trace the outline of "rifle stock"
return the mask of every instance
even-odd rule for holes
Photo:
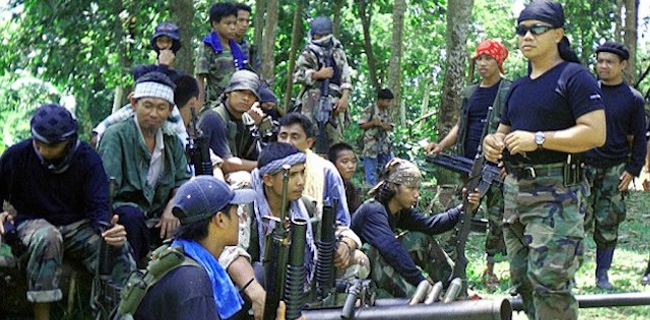
[[[187,153],[189,158],[189,162],[193,165],[195,171],[195,175],[213,175],[212,166],[209,151],[209,141],[208,139],[197,126],[197,118],[194,107],[191,107],[191,129],[189,140],[188,138]]]
[[[280,300],[283,298],[286,275],[286,270],[288,262],[291,240],[289,236],[289,232],[285,226],[288,187],[290,168],[289,164],[282,167],[283,184],[280,219],[275,221],[275,228],[267,238],[266,245],[264,262],[266,298],[263,315],[265,319],[275,319]]]

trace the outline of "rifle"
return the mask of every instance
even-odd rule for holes
[[[331,121],[333,110],[333,105],[329,96],[329,85],[330,79],[324,79],[321,86],[320,96],[316,108],[312,111],[313,117],[317,124],[318,130],[315,146],[315,150],[317,154],[327,154],[329,150],[329,142],[326,135],[326,125],[329,123],[336,127],[335,122]],[[314,52],[318,52],[322,59],[324,67],[330,67],[329,62],[332,53],[332,49],[328,50],[324,53],[322,49]]]
[[[193,166],[195,171],[195,175],[213,175],[212,164],[209,152],[209,142],[208,137],[203,134],[201,130],[197,126],[197,117],[193,106],[191,109],[191,121],[190,119],[191,128],[188,140],[187,151],[189,161]]]
[[[288,187],[290,166],[285,164],[282,168],[283,186],[282,193],[280,219],[270,218],[275,221],[274,230],[267,236],[266,243],[265,254],[263,264],[264,264],[266,297],[263,315],[265,319],[275,319],[278,306],[280,301],[284,295],[284,287],[288,260],[291,241],[289,231],[285,226]]]
[[[435,156],[427,156],[426,161],[433,164],[452,171],[463,174],[470,174],[474,161],[465,157],[457,155],[440,154]],[[503,180],[500,174],[500,169],[496,166],[485,162],[481,169],[481,180],[489,184],[496,183],[499,187],[503,187]]]
[[[470,206],[468,194],[478,189],[481,196],[484,196],[493,180],[483,180],[482,172],[486,161],[484,157],[481,143],[478,144],[477,150],[465,187],[467,194],[464,194],[462,203],[463,209],[461,220],[457,226],[458,234],[457,232],[455,249],[456,253],[456,258],[452,273],[449,279],[450,282],[456,278],[460,278],[462,282],[461,289],[461,295],[467,296],[467,278],[466,274],[467,260],[465,253],[465,246],[471,227],[471,220],[472,212],[470,212]],[[488,107],[486,124],[483,129],[482,138],[486,135],[488,128],[488,121],[493,110],[492,107]]]
[[[355,309],[356,301],[360,299],[360,306],[361,308],[374,305],[375,299],[373,288],[371,284],[371,280],[367,279],[357,279],[347,288],[347,294],[345,302],[341,310],[341,319],[347,320],[353,318],[353,313]]]
[[[317,243],[318,253],[318,258],[316,266],[316,286],[317,302],[322,304],[322,306],[334,305],[336,287],[335,284],[334,259],[334,255],[336,251],[337,244],[337,240],[335,236],[335,209],[338,203],[338,199],[335,199],[330,206],[327,205],[323,207],[320,238]]]
[[[103,319],[109,319],[112,312],[117,308],[120,299],[121,285],[117,284],[112,281],[112,269],[115,262],[115,249],[107,244],[105,240],[100,236],[99,250],[98,257],[98,264],[93,281],[91,292],[91,306],[96,320]],[[109,177],[109,203],[108,212],[109,222],[112,218],[112,203],[116,181],[115,177]],[[106,222],[101,229],[102,232],[108,229],[111,226]]]

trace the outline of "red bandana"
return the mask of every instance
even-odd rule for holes
[[[497,41],[493,40],[486,40],[477,45],[476,53],[473,59],[475,59],[482,55],[487,55],[495,59],[499,67],[501,73],[504,75],[505,71],[502,65],[505,60],[508,56],[508,51],[504,45]]]

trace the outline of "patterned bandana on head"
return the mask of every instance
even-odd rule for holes
[[[161,83],[150,81],[145,82],[137,83],[134,91],[133,98],[136,99],[147,97],[161,98],[169,102],[172,106],[175,105],[174,100],[174,90],[172,87],[165,85]]]
[[[260,177],[266,174],[272,175],[280,171],[283,166],[286,165],[292,166],[298,164],[306,162],[306,155],[302,152],[298,152],[300,153],[295,153],[283,158],[275,160],[265,165],[259,169],[259,173]]]
[[[422,176],[420,171],[416,165],[406,160],[398,158],[394,158],[386,164],[383,174],[382,172],[383,177],[380,182],[375,185],[369,192],[370,195],[374,195],[385,182],[390,182],[399,185],[403,185],[411,187],[419,186]]]
[[[500,72],[504,75],[505,71],[502,64],[507,58],[509,53],[505,46],[499,42],[495,40],[485,40],[478,45],[476,49],[476,53],[473,59],[477,59],[480,55],[487,55],[495,59],[499,67]]]

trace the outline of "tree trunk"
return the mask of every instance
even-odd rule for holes
[[[303,35],[303,25],[301,21],[302,17],[302,13],[304,9],[304,0],[296,0],[296,8],[294,13],[292,29],[292,35],[291,46],[288,63],[288,72],[287,76],[286,89],[283,106],[287,111],[290,106],[290,102],[292,97],[293,79],[293,74],[295,67],[296,58],[298,47],[302,39]]]
[[[379,90],[379,85],[376,68],[376,63],[372,48],[372,45],[370,32],[370,28],[372,17],[372,2],[368,5],[366,4],[366,0],[359,0],[359,11],[358,13],[362,23],[363,32],[364,40],[364,47],[368,62],[368,65],[370,80],[374,90],[375,91]]]
[[[630,56],[628,60],[628,64],[624,72],[625,78],[628,83],[634,83],[636,78],[636,59],[637,37],[638,6],[640,2],[637,0],[625,0],[625,13],[624,42],[629,50]]]
[[[192,22],[194,18],[194,6],[192,0],[169,0],[170,17],[171,21],[178,25],[180,32],[181,48],[177,53],[175,63],[175,68],[182,73],[192,74],[194,70],[194,63],[192,45]]]
[[[266,8],[265,9],[266,0],[255,0],[255,9],[253,21],[254,31],[254,44],[258,45],[261,50],[262,48],[262,40],[264,24],[264,16]],[[259,53],[262,54],[262,52]]]
[[[274,70],[275,60],[274,56],[275,50],[275,36],[277,27],[279,11],[278,0],[268,0],[266,4],[267,6],[267,17],[264,31],[263,48],[263,57],[262,76],[271,84],[273,84],[274,76]]]
[[[402,54],[403,32],[404,18],[406,7],[405,0],[395,0],[393,10],[393,29],[392,36],[391,53],[389,63],[389,87],[394,95],[394,103],[398,108],[392,107],[392,118],[396,119],[396,113],[399,112],[401,125],[406,123],[405,110],[403,105],[401,102],[401,60]]]
[[[466,51],[466,44],[469,25],[473,4],[473,0],[453,0],[448,2],[446,34],[447,52],[446,63],[447,69],[444,77],[441,104],[437,119],[437,127],[438,137],[443,137],[448,133],[455,123],[456,116],[460,102],[460,98],[459,94],[463,87],[464,71],[467,54]]]
[[[616,7],[615,15],[614,13],[615,22],[614,41],[621,43],[623,42],[623,16],[624,0],[616,0],[615,9]]]
[[[121,14],[124,10],[124,6],[122,0],[112,0],[112,7],[115,19],[113,28],[116,46],[118,51],[120,64],[120,77],[125,76],[131,66],[131,64],[127,55],[127,51],[126,42],[124,38],[123,22],[121,18]],[[118,85],[115,90],[113,103],[111,112],[114,112],[119,109],[123,104],[124,99],[125,101],[124,88],[120,85]]]
[[[343,5],[343,0],[334,0],[333,9],[333,33],[334,37],[339,38],[340,38],[341,22],[341,12]]]

